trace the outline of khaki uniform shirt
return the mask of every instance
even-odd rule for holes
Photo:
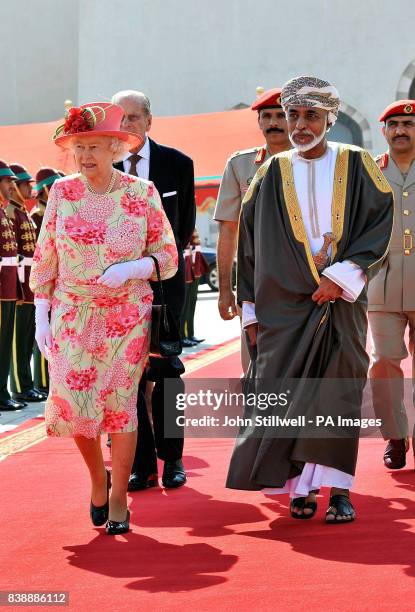
[[[389,154],[383,154],[376,159],[394,193],[394,225],[389,252],[380,271],[369,284],[368,298],[369,306],[369,311],[402,312],[415,311],[415,160],[411,166],[405,178]]]
[[[253,178],[260,167],[270,156],[267,150],[266,146],[235,152],[228,160],[223,175],[220,187],[213,219],[219,221],[233,221],[238,222],[242,201],[246,193]]]

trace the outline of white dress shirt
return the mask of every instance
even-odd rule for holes
[[[148,180],[149,178],[150,154],[150,146],[148,137],[147,136],[145,142],[142,147],[137,153],[142,157],[137,164],[137,173],[138,177]],[[124,169],[124,172],[129,173],[131,165],[129,158],[132,154],[130,151],[125,156],[122,161]]]
[[[327,150],[323,156],[317,159],[305,159],[294,152],[292,161],[295,186],[308,239],[313,256],[323,247],[324,233],[332,231],[332,203],[335,167],[338,153],[338,143],[328,142]],[[340,286],[343,290],[341,297],[344,301],[355,302],[365,285],[365,276],[360,267],[350,261],[346,260],[327,267],[322,274]],[[318,216],[319,236],[315,237],[313,233],[313,221],[310,215],[310,199],[314,188]],[[328,255],[332,254],[330,245]]]

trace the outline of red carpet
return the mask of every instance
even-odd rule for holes
[[[327,501],[327,491],[319,500],[319,514],[311,521],[294,521],[287,516],[287,498],[266,498],[262,494],[227,490],[224,484],[232,443],[228,440],[186,440],[185,462],[189,477],[188,486],[176,491],[151,490],[131,496],[132,532],[114,539],[88,524],[88,477],[72,441],[48,439],[0,462],[1,499],[0,590],[70,591],[70,610],[179,610],[272,610],[317,609],[342,611],[381,610],[396,611],[413,605],[415,561],[415,473],[408,453],[409,468],[390,474],[380,464],[384,443],[380,440],[363,440],[361,447],[354,499],[359,519],[354,524],[343,526],[325,526],[322,521]],[[211,376],[213,371],[232,376],[239,374],[237,353],[194,373],[196,377]]]

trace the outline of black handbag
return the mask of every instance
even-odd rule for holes
[[[157,279],[159,286],[161,304],[152,304],[151,334],[150,339],[150,355],[161,357],[172,357],[180,355],[182,351],[182,346],[180,334],[172,314],[168,306],[165,302],[163,286],[161,279],[159,265],[156,257],[151,256],[155,264]]]

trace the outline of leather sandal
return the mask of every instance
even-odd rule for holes
[[[350,523],[355,520],[355,511],[353,506],[348,495],[342,494],[335,494],[330,497],[329,506],[326,512],[326,517],[325,522],[328,524],[335,524]],[[350,519],[345,519],[337,520],[337,515],[344,516],[350,516]],[[327,516],[331,514],[334,515],[334,519],[330,520],[327,520]]]
[[[305,497],[300,497],[294,498],[290,501],[290,513],[292,518],[299,519],[311,519],[315,514],[317,510],[317,502],[307,502]],[[303,511],[301,514],[294,512],[294,508],[300,509]],[[304,514],[304,509],[309,509],[313,511],[310,513]]]

